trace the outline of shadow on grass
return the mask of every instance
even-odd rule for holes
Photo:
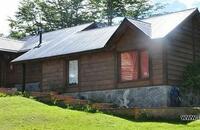
[[[186,121],[179,119],[181,118],[173,119],[158,118],[149,117],[151,118],[143,118],[145,117],[138,118],[136,119],[132,116],[118,115],[104,112],[106,113],[103,114],[106,114],[118,117],[124,119],[135,122],[149,122],[162,123],[166,123],[180,125],[188,125],[186,124],[190,123],[194,121]]]
[[[186,124],[190,123],[194,121],[184,121],[179,118],[175,119],[167,119],[161,118],[145,117],[140,117],[136,119],[132,116],[121,115],[117,115],[112,113],[105,112],[94,109],[92,109],[92,108],[88,106],[74,105],[66,105],[64,102],[60,101],[56,101],[52,102],[51,100],[46,100],[36,99],[36,101],[38,101],[50,106],[55,106],[65,109],[80,111],[84,112],[93,113],[101,113],[117,117],[130,121],[137,122],[149,122],[162,123],[166,123],[180,125],[178,124],[183,125],[188,125]]]

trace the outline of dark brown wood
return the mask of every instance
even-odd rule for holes
[[[196,55],[195,52],[196,54],[195,45],[195,39],[194,34],[195,36],[194,32],[195,34],[195,27],[194,18],[192,18],[192,45],[193,49],[192,47],[193,51],[193,63],[195,60]]]
[[[200,56],[198,51],[200,50],[200,47],[198,42],[196,41],[199,41],[197,37],[198,33],[195,33],[199,31],[200,31],[197,27],[199,23],[195,22],[196,16],[193,16],[193,18],[189,19],[183,23],[180,27],[176,28],[168,37],[170,42],[169,47],[169,49],[167,49],[167,64],[168,80],[168,84],[173,85],[180,85],[182,80],[183,73],[185,69],[186,66],[192,63],[197,59],[199,59]]]
[[[26,92],[25,91],[26,83],[26,64],[24,63],[22,64],[23,68],[22,66],[23,70],[23,75],[22,88],[22,93]]]
[[[168,59],[167,61],[168,57],[168,54],[167,56],[168,50],[168,45],[169,47],[168,42],[170,41],[166,42],[165,40],[166,44],[165,42],[162,48],[163,50],[163,76],[164,74],[163,78],[163,82],[166,84],[168,84]]]

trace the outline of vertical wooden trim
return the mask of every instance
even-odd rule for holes
[[[149,77],[151,85],[153,85],[154,84],[153,79],[153,63],[152,52],[151,54],[150,50],[148,50],[149,58]]]
[[[114,49],[113,55],[114,61],[114,88],[117,88],[117,84],[118,80],[119,76],[118,78],[119,74],[119,69],[118,71],[119,63],[118,65],[119,59],[117,58],[119,58],[117,53]]]
[[[165,67],[166,73],[166,84],[169,84],[168,79],[168,49],[169,45],[168,43],[166,49],[164,49],[165,51],[165,63],[164,63],[166,66],[165,65],[166,69]]]
[[[40,88],[42,92],[43,90],[43,62],[41,62],[43,61],[39,62],[41,68],[41,72],[40,83]]]
[[[66,65],[65,63],[66,68],[65,71],[66,75],[65,79],[66,83],[66,86],[64,87],[68,88],[69,86],[69,60],[68,59],[65,61]]]
[[[22,65],[23,72],[23,76],[22,87],[22,92],[26,91],[25,90],[26,80],[26,64],[24,62]]]
[[[6,84],[6,72],[7,74],[6,70],[7,72],[6,59],[4,54],[2,54],[1,65],[1,71],[0,69],[1,73],[1,87],[7,87],[5,86]]]
[[[196,54],[196,53],[195,50],[196,52],[195,47],[195,33],[194,28],[195,30],[194,18],[192,18],[192,38],[193,50],[192,49],[193,53],[193,62],[195,62]]]
[[[1,62],[0,63],[0,87],[2,87],[2,59],[0,57]]]
[[[168,49],[169,45],[167,41],[166,43],[166,39],[164,43],[162,43],[162,53],[163,57],[162,55],[163,60],[162,58],[163,64],[162,62],[163,66],[163,83],[168,84],[168,59],[167,61],[168,57],[167,59],[168,55],[167,57],[168,53],[168,51],[169,47]]]
[[[117,84],[116,89],[118,87],[118,83],[121,81],[121,52],[117,52],[117,77],[116,75],[117,79]]]
[[[135,51],[137,52],[137,56],[138,62],[137,60],[138,64],[138,68],[137,66],[138,71],[137,69],[138,73],[138,79],[136,80],[142,79],[141,72],[141,50],[143,49]]]
[[[64,58],[63,60],[63,65],[62,70],[63,68],[62,72],[63,70],[63,89],[66,93],[66,80],[67,82],[66,78],[67,80],[66,75],[67,71],[66,67],[67,65],[65,64],[67,64]]]
[[[4,75],[3,73],[4,73],[3,63],[4,61],[3,56],[2,56],[0,64],[0,87],[3,87],[4,85],[3,80],[4,82],[4,77],[3,79]]]
[[[80,62],[80,58],[77,58],[78,64],[78,92],[81,92],[81,81],[80,83],[81,79],[80,70],[81,65]]]

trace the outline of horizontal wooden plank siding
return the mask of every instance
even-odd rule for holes
[[[45,90],[63,90],[65,84],[64,84],[66,79],[65,78],[65,71],[64,69],[65,65],[65,61],[62,59],[57,59],[55,60],[43,61],[42,66],[42,89]]]
[[[166,45],[167,49],[167,70],[168,84],[173,85],[180,85],[183,77],[183,73],[187,65],[192,63],[200,57],[200,40],[199,36],[197,36],[200,30],[199,25],[196,21],[194,16],[194,18],[193,20],[191,19],[184,22],[183,25],[182,25],[176,29],[168,36],[169,40],[168,44]]]
[[[110,89],[114,87],[113,84],[114,86],[114,56],[112,52],[102,52],[100,53],[90,54],[84,55],[80,57],[80,91],[93,90],[97,90]]]
[[[35,62],[33,63],[27,63],[26,66],[26,83],[30,83],[41,82],[42,76],[42,64],[39,62]]]
[[[193,29],[194,32],[194,36],[195,48],[195,60],[200,60],[200,23],[198,21],[200,20],[198,18],[194,18],[193,22],[194,24],[193,23],[194,28],[193,26],[194,31]]]
[[[22,84],[23,77],[23,73],[22,68],[23,70],[22,65],[23,64],[17,64],[13,65],[13,73],[12,78],[14,78],[14,82],[12,82],[13,86],[15,84]]]

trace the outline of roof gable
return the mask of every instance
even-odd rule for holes
[[[162,38],[169,34],[172,31],[183,22],[192,15],[196,12],[198,12],[198,9],[196,8],[192,8],[194,9],[190,9],[182,11],[172,13],[164,15],[158,16],[153,17],[142,20],[143,21],[151,24],[151,38],[153,39]]]
[[[137,20],[129,19],[127,20],[133,24],[133,25],[139,29],[148,36],[151,37],[151,24],[146,22],[141,21]]]

